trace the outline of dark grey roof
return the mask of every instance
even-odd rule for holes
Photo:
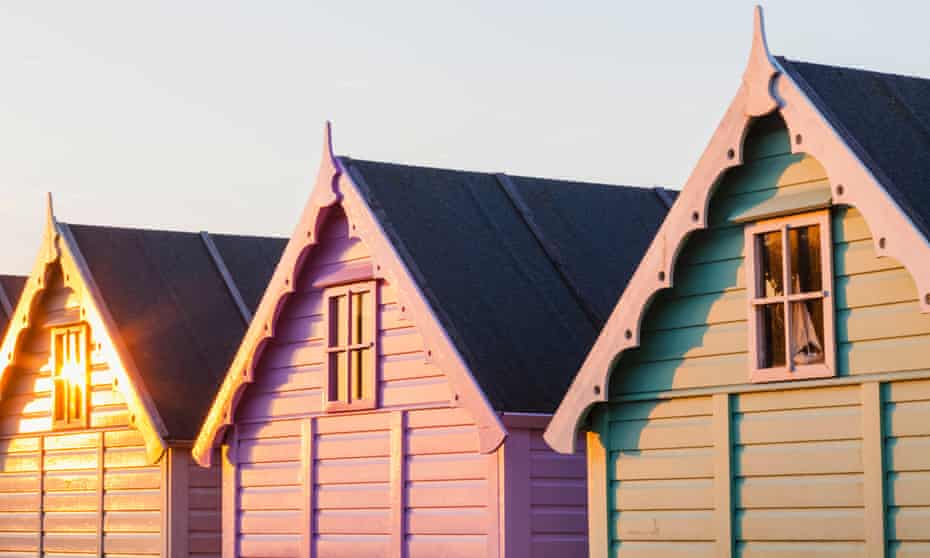
[[[196,233],[80,225],[68,225],[87,264],[118,330],[167,429],[169,440],[191,440],[195,437],[246,330],[246,325],[200,234]],[[249,309],[253,311],[286,243],[286,239],[221,235],[210,235]]]
[[[2,289],[11,306],[11,311],[16,307],[18,300],[26,282],[27,276],[9,275],[0,275],[0,289]],[[5,334],[6,329],[12,316],[8,315],[4,309],[0,307],[0,334]]]
[[[341,160],[407,266],[493,406],[500,411],[525,412],[550,412],[554,411],[662,221],[675,194],[666,190],[593,184],[399,165],[342,158]]]
[[[778,62],[825,116],[831,124],[922,233],[930,240],[930,79],[905,76],[794,61],[779,57]]]

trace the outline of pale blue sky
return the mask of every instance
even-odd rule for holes
[[[40,239],[45,191],[54,192],[58,217],[69,222],[289,235],[311,188],[319,160],[321,130],[325,119],[334,120],[336,151],[360,158],[625,184],[678,186],[684,181],[737,88],[749,47],[752,1],[653,2],[349,1],[159,1],[32,1],[0,3],[0,230],[4,241],[0,272],[28,272]],[[770,47],[776,53],[800,59],[930,77],[930,8],[925,2],[779,1],[765,4]]]

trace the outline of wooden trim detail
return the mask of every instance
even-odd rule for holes
[[[391,412],[390,423],[390,501],[391,511],[390,528],[391,536],[389,554],[389,558],[406,558],[406,481],[407,477],[406,468],[406,411]]]
[[[862,399],[863,464],[864,468],[863,479],[866,553],[869,558],[884,558],[887,549],[886,536],[885,481],[885,472],[883,452],[884,438],[881,385],[879,382],[868,382],[861,385]]]
[[[155,463],[166,448],[163,436],[167,433],[164,424],[148,394],[102,298],[85,261],[67,225],[56,220],[49,195],[43,238],[36,261],[10,318],[9,326],[0,346],[0,386],[5,382],[21,338],[33,324],[33,308],[36,300],[46,289],[52,266],[59,264],[62,269],[65,285],[75,291],[82,301],[81,320],[87,323],[92,331],[106,331],[116,349],[112,363],[112,370],[119,378],[120,390],[126,399],[131,413],[136,419],[133,424],[144,435],[149,463]]]
[[[38,482],[39,502],[38,518],[39,520],[38,529],[39,541],[38,539],[37,558],[44,558],[44,541],[45,507],[45,434],[39,435],[38,458]]]
[[[168,471],[168,501],[169,529],[166,534],[168,541],[168,546],[171,557],[183,557],[188,556],[189,539],[189,487],[189,466],[190,456],[187,450],[172,447],[167,451]]]
[[[487,523],[488,527],[486,553],[486,558],[501,558],[501,538],[503,530],[501,523],[502,515],[501,504],[501,461],[502,451],[499,449],[485,456],[487,474]]]
[[[587,458],[587,484],[588,542],[590,558],[608,558],[610,547],[610,534],[609,485],[608,473],[609,465],[609,454],[605,443],[609,436],[609,415],[606,409],[597,408],[592,412],[593,428],[586,433]]]
[[[97,558],[103,558],[105,553],[104,525],[105,523],[105,432],[99,431],[97,438],[97,466],[96,471],[97,477],[96,500],[97,509],[96,536]]]
[[[503,481],[504,485],[504,558],[521,558],[526,556],[531,542],[531,499],[532,495],[530,474],[530,438],[529,431],[522,429],[513,429],[509,433],[503,445],[504,465]]]
[[[236,428],[228,429],[227,440],[221,450],[221,466],[222,472],[221,491],[221,504],[222,558],[238,558],[238,521],[239,505],[238,498],[239,494],[238,451],[238,438]]]
[[[714,517],[717,550],[716,555],[720,558],[730,558],[733,554],[732,520],[733,516],[732,495],[732,466],[731,413],[730,396],[726,394],[715,394],[712,399],[713,411],[714,476],[714,500],[715,504]]]
[[[834,308],[832,234],[831,220],[829,209],[815,212],[772,219],[751,224],[744,227],[744,260],[746,264],[746,277],[748,309],[747,315],[750,381],[754,383],[832,377],[836,372],[835,315]],[[821,250],[820,258],[822,286],[818,292],[791,294],[791,263],[789,235],[789,229],[812,225],[819,226]],[[823,307],[823,338],[821,342],[824,358],[822,364],[796,365],[791,361],[793,350],[791,334],[793,317],[790,304],[807,300],[821,300]],[[784,366],[762,369],[758,364],[762,350],[757,309],[763,304],[778,303],[783,304],[785,335],[785,355],[786,361]],[[757,264],[758,255],[755,250],[755,237],[768,232],[781,232],[783,286],[785,293],[776,297],[764,298],[754,291],[760,283],[762,270]]]
[[[707,211],[714,188],[723,172],[742,163],[744,134],[753,119],[778,108],[792,138],[803,137],[803,144],[792,139],[792,153],[807,153],[822,164],[833,185],[833,203],[858,207],[878,242],[875,247],[877,257],[892,256],[906,267],[916,282],[921,312],[930,312],[930,244],[814,104],[790,77],[784,74],[767,50],[760,7],[755,10],[753,43],[742,84],[700,159],[639,265],[555,414],[545,434],[546,442],[560,453],[574,453],[576,435],[592,405],[607,400],[610,374],[622,351],[639,346],[641,319],[658,291],[671,287],[678,255],[690,233],[707,228]]]
[[[326,289],[323,294],[323,316],[325,360],[323,378],[323,392],[326,412],[341,412],[373,409],[377,407],[377,374],[379,354],[378,314],[380,306],[379,285],[377,281],[341,285]],[[368,341],[360,343],[353,338],[353,319],[355,311],[352,295],[369,293],[368,302],[362,305],[361,338],[368,338]],[[333,369],[334,357],[340,353],[345,355],[346,365],[344,382],[346,386],[346,399],[340,399],[338,395],[338,371]],[[370,357],[365,367],[356,374],[354,368],[356,364],[352,356],[354,351],[370,350]],[[332,314],[331,299],[342,296],[346,302],[342,316],[338,310],[335,319]],[[334,326],[338,330],[342,327],[333,320],[344,320],[346,338],[343,343],[332,338]],[[362,385],[358,391],[356,382]],[[355,397],[360,393],[362,397]]]
[[[303,517],[301,531],[300,558],[313,558],[315,554],[314,549],[314,539],[315,535],[313,529],[315,509],[315,444],[316,430],[315,417],[304,419],[301,423],[301,430],[300,477],[302,496],[302,513]]]
[[[247,327],[251,321],[252,315],[245,303],[237,286],[222,257],[211,237],[208,231],[201,231],[199,234],[208,252],[240,314]]]
[[[371,281],[375,279],[374,268],[370,262],[355,262],[340,267],[335,270],[316,278],[312,283],[313,289],[321,289],[353,283],[367,281]]]
[[[340,203],[350,223],[350,234],[368,244],[377,280],[384,277],[394,286],[431,352],[433,361],[449,378],[459,405],[469,410],[478,424],[479,448],[482,453],[491,453],[504,441],[506,430],[458,350],[427,301],[411,270],[403,261],[358,190],[365,183],[360,176],[349,176],[333,152],[330,127],[327,123],[324,135],[323,155],[316,183],[297,227],[286,247],[195,442],[192,452],[199,465],[210,466],[212,450],[222,438],[223,433],[233,422],[234,412],[246,385],[254,381],[255,366],[269,339],[274,336],[278,316],[289,295],[295,292],[297,276],[303,263],[319,242],[319,234],[332,205]]]

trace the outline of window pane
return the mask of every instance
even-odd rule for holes
[[[765,368],[779,367],[786,365],[785,353],[786,347],[784,305],[780,303],[762,305],[758,310],[760,323],[759,358],[759,368]]]
[[[791,263],[791,289],[793,293],[801,293],[818,291],[822,290],[821,249],[819,225],[812,225],[789,229],[788,235],[789,239]]]
[[[65,380],[57,377],[54,381],[54,421],[63,421],[66,417],[67,384]]]
[[[371,349],[357,349],[352,351],[353,376],[352,381],[352,391],[353,399],[364,399],[367,395],[365,391],[365,377],[369,374],[372,364],[371,357]]]
[[[781,231],[774,231],[756,236],[757,261],[759,262],[759,274],[756,297],[770,297],[784,294],[783,258],[782,235]]]
[[[330,383],[329,394],[330,400],[347,402],[349,390],[348,385],[348,354],[344,351],[330,353]]]
[[[353,311],[352,322],[352,344],[359,344],[368,342],[367,333],[364,326],[366,305],[369,299],[370,293],[367,292],[352,293],[352,307]]]
[[[347,337],[347,310],[346,305],[347,301],[344,295],[331,297],[329,300],[329,324],[330,331],[329,335],[330,343],[330,347],[345,346],[348,344]]]
[[[82,387],[79,385],[71,384],[71,391],[69,400],[71,408],[69,419],[69,421],[73,420],[78,421],[83,419],[83,407],[82,402],[83,398],[81,397]]]
[[[800,302],[791,303],[791,320],[792,360],[795,365],[815,364],[824,362],[823,334],[823,299],[818,299]]]

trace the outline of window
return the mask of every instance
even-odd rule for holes
[[[376,282],[369,281],[360,283],[328,288],[324,291],[327,359],[326,389],[327,411],[369,409],[375,407],[376,334]]]
[[[832,257],[829,212],[825,211],[759,222],[746,227],[746,247],[750,309],[750,355],[752,367],[751,381],[760,382],[833,376],[835,372],[832,284]]]
[[[53,426],[69,428],[78,427],[86,427],[88,423],[87,418],[88,405],[87,398],[87,387],[89,371],[88,327],[84,324],[51,328],[51,355],[53,386]]]

